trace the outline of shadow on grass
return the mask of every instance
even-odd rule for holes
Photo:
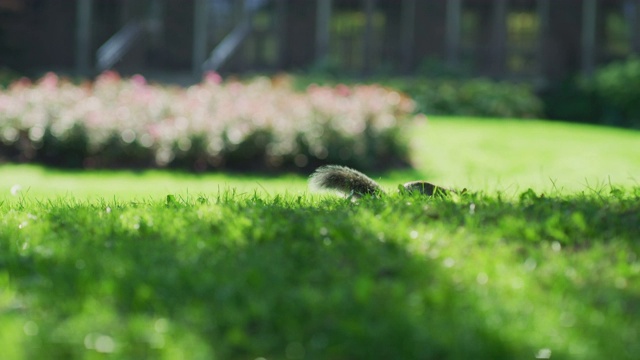
[[[108,211],[98,206],[51,207],[45,213],[42,226],[31,230],[28,249],[14,248],[7,244],[21,242],[12,235],[1,234],[6,247],[2,262],[10,274],[12,287],[18,290],[26,303],[21,315],[38,326],[39,331],[23,345],[28,358],[85,358],[88,352],[112,353],[117,358],[150,358],[167,357],[242,359],[251,358],[366,359],[444,359],[448,358],[507,359],[530,357],[536,351],[521,344],[511,344],[486,325],[485,315],[474,302],[473,295],[460,290],[449,276],[427,259],[407,252],[401,234],[390,235],[381,242],[380,234],[354,216],[350,206],[320,210],[314,207],[293,209],[271,204],[210,205],[144,208],[114,206]]]
[[[570,196],[537,194],[531,188],[513,199],[470,193],[464,195],[457,201],[446,201],[439,204],[436,218],[452,229],[463,227],[469,230],[482,232],[493,231],[500,238],[525,244],[547,243],[556,242],[577,250],[599,243],[606,243],[614,241],[621,241],[636,246],[640,230],[640,186],[627,192],[616,189],[597,191]]]

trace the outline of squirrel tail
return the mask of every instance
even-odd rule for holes
[[[312,189],[325,189],[336,190],[346,195],[358,198],[367,195],[378,195],[383,193],[379,184],[364,174],[356,170],[347,167],[335,165],[328,165],[318,168],[309,178],[309,184]]]

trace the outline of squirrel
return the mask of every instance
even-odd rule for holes
[[[366,175],[354,169],[348,167],[336,165],[326,165],[318,168],[309,176],[309,184],[312,189],[323,190],[323,189],[336,190],[345,195],[356,199],[366,195],[377,197],[384,195],[384,192],[378,183]],[[440,196],[447,195],[456,191],[435,185],[425,181],[412,181],[404,184],[401,189],[410,193],[417,192],[429,196],[439,195]]]

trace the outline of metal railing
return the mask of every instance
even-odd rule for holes
[[[96,57],[96,66],[98,71],[101,72],[112,68],[117,62],[121,60],[143,34],[147,29],[147,27],[143,21],[137,20],[129,22],[108,40],[98,49]]]
[[[243,42],[252,31],[252,18],[255,13],[259,11],[271,1],[269,0],[255,0],[248,3],[243,16],[239,23],[236,26],[214,49],[210,54],[209,58],[202,64],[202,71],[218,71],[222,65],[224,65],[239,48]]]

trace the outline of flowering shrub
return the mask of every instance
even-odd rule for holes
[[[376,85],[324,87],[311,84],[304,92],[294,92],[284,78],[259,78],[247,83],[233,81],[225,82],[215,73],[207,74],[201,83],[185,89],[149,84],[139,75],[124,80],[115,72],[105,72],[93,82],[75,85],[50,73],[35,83],[23,79],[15,82],[0,94],[0,157],[10,161],[34,161],[52,165],[70,167],[181,167],[200,171],[219,168],[263,170],[306,168],[329,162],[355,166],[363,169],[407,164],[407,148],[400,134],[399,125],[411,115],[414,106],[411,100],[395,92]]]

